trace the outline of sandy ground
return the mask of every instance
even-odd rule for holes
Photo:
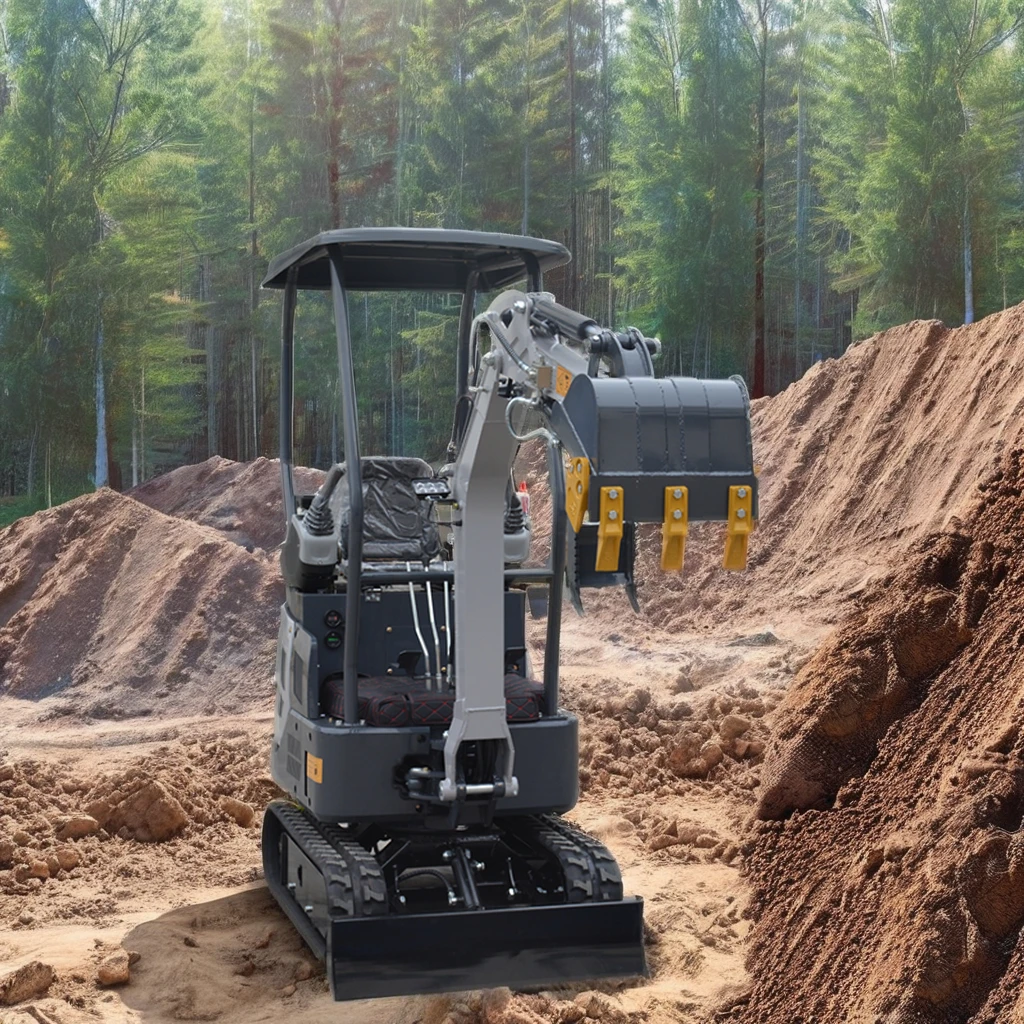
[[[645,897],[652,978],[601,992],[607,1014],[652,1021],[693,1020],[745,991],[746,887],[740,875],[739,845],[757,779],[757,756],[721,753],[721,762],[665,786],[658,766],[631,751],[627,763],[645,767],[638,777],[616,774],[615,757],[630,728],[606,729],[607,714],[622,715],[621,703],[675,709],[671,732],[678,735],[680,722],[711,736],[731,711],[748,742],[763,734],[760,722],[811,647],[809,638],[753,635],[753,646],[734,643],[745,636],[691,639],[650,629],[626,645],[620,634],[571,614],[563,638],[564,701],[584,716],[585,794],[571,818],[606,842],[622,865],[627,891]],[[194,808],[183,834],[161,844],[90,837],[63,845],[93,844],[81,865],[23,891],[0,894],[0,919],[8,928],[0,942],[0,975],[37,960],[53,965],[57,978],[46,997],[0,1013],[3,1022],[110,1020],[180,1020],[257,1021],[296,1011],[307,1021],[441,1022],[468,1002],[465,997],[399,999],[338,1006],[331,1001],[323,973],[260,884],[257,824],[243,828],[223,815],[196,815]],[[21,766],[56,789],[72,788],[65,810],[48,811],[36,843],[44,847],[58,822],[91,803],[74,785],[123,775],[142,766],[147,777],[173,785],[183,766],[201,788],[239,793],[246,778],[252,804],[258,807],[259,761],[269,745],[271,718],[267,707],[226,719],[172,717],[155,721],[92,721],[70,730],[64,715],[46,721],[50,696],[35,703],[8,697],[0,700],[0,763]],[[588,987],[551,994],[549,1007],[539,1012],[524,998],[471,1010],[469,1020],[551,1020]],[[139,953],[129,984],[105,990],[94,982],[99,962],[119,947]]]

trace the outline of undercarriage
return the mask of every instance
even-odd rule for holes
[[[493,986],[546,986],[595,977],[629,977],[644,973],[642,901],[624,898],[620,870],[604,845],[553,815],[502,818],[493,827],[441,832],[321,824],[292,802],[276,801],[268,807],[263,826],[264,871],[269,888],[312,950],[329,964],[329,981],[336,1000],[460,990]]]

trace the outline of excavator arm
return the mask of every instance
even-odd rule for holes
[[[455,656],[457,699],[445,747],[445,778],[439,787],[442,800],[517,794],[513,745],[504,713],[502,651],[488,639],[501,619],[505,564],[502,510],[510,469],[521,441],[542,436],[567,456],[565,501],[576,579],[599,585],[602,575],[631,582],[636,523],[661,525],[661,568],[667,571],[682,569],[689,522],[708,520],[726,523],[723,568],[744,569],[749,536],[757,517],[757,481],[753,467],[748,398],[743,379],[711,380],[655,377],[653,360],[661,345],[632,329],[619,334],[557,303],[551,294],[506,291],[473,321],[468,411],[451,471],[455,573]],[[493,786],[482,784],[470,795],[457,782],[459,748],[470,741],[495,741],[502,751]],[[524,431],[522,420],[539,423]]]

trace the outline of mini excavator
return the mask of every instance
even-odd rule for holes
[[[325,962],[333,996],[339,1000],[508,986],[518,988],[645,974],[641,899],[624,895],[620,869],[606,847],[563,819],[578,798],[578,721],[559,702],[559,643],[564,590],[579,609],[587,587],[622,586],[633,603],[637,523],[661,524],[661,568],[681,570],[689,522],[713,520],[725,523],[724,568],[742,570],[757,510],[748,398],[742,379],[704,380],[654,375],[660,343],[633,329],[614,331],[558,303],[543,289],[542,274],[570,261],[568,250],[553,241],[495,233],[415,228],[359,228],[324,232],[272,260],[263,287],[283,289],[280,448],[286,529],[280,560],[286,589],[278,636],[272,776],[288,796],[267,806],[261,838],[265,878],[274,897],[315,954]],[[412,290],[461,294],[453,433],[446,460],[362,455],[347,291]],[[336,331],[345,462],[332,466],[316,494],[296,496],[292,476],[293,356],[297,292],[308,289],[330,292]],[[532,526],[512,473],[519,444],[534,437],[545,441],[552,502],[550,551],[543,567],[528,566]],[[546,639],[541,670],[535,673],[526,639],[526,609],[546,604]],[[478,315],[478,296],[497,295]]]

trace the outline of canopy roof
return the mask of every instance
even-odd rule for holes
[[[344,285],[350,290],[423,290],[463,292],[470,272],[479,271],[478,290],[489,291],[508,286],[527,276],[527,259],[534,256],[542,272],[569,262],[571,257],[566,247],[553,241],[517,235],[445,229],[392,227],[342,229],[323,232],[272,259],[262,285],[266,288],[284,288],[290,267],[298,267],[297,288],[326,290],[330,288],[329,251],[334,248],[341,256]]]

